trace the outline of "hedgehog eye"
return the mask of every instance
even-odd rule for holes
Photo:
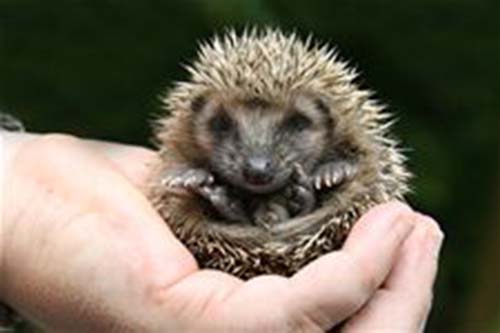
[[[202,108],[206,105],[207,101],[205,97],[206,96],[201,95],[199,96],[198,96],[191,101],[191,103],[190,107],[192,111],[196,113],[200,112]]]
[[[212,132],[218,134],[222,134],[231,131],[234,126],[234,122],[233,121],[227,114],[224,113],[216,115],[209,120],[209,127]]]
[[[308,117],[303,114],[299,113],[296,113],[290,117],[285,120],[284,125],[285,128],[290,131],[302,131],[312,126],[312,120]]]

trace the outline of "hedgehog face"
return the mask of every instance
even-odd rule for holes
[[[230,100],[214,97],[207,97],[204,105],[197,105],[198,110],[195,119],[195,140],[206,154],[210,168],[216,176],[239,188],[254,193],[269,193],[280,189],[286,185],[295,164],[299,164],[306,170],[310,170],[317,164],[326,144],[328,131],[327,114],[318,101],[310,97],[300,95],[290,99],[289,103],[279,104],[256,97],[243,100]]]

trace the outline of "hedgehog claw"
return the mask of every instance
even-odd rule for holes
[[[315,171],[314,176],[314,187],[318,190],[325,188],[330,188],[338,185],[353,178],[357,171],[356,165],[346,160],[347,161],[333,162],[329,162],[322,165]]]
[[[320,176],[316,176],[318,177],[315,177],[315,188],[318,190],[322,189],[321,188],[322,178]]]
[[[327,187],[331,187],[332,185],[332,181],[335,183],[335,180],[331,180],[333,179],[332,178],[329,174],[324,180],[325,184]],[[336,179],[335,174],[334,178],[335,177],[334,179]]]
[[[204,185],[208,185],[213,183],[214,179],[213,175],[207,171],[203,169],[177,168],[178,169],[169,170],[165,177],[162,179],[161,184],[168,187],[173,188],[184,188],[196,191],[196,189]]]

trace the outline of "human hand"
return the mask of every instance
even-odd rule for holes
[[[343,327],[342,332],[423,332],[432,306],[434,282],[437,274],[439,254],[444,235],[435,221],[429,217],[415,212],[406,218],[414,218],[415,228],[404,242],[398,254],[391,270],[382,285],[377,288],[363,308],[348,320]],[[377,209],[384,209],[382,205],[370,211],[369,215]]]
[[[50,135],[22,144],[7,166],[1,236],[3,255],[0,297],[28,318],[53,331],[143,331],[173,332],[186,331],[230,331],[267,332],[323,331],[347,320],[344,331],[377,328],[396,328],[405,331],[417,330],[422,327],[428,312],[441,234],[435,222],[416,213],[403,204],[391,203],[374,208],[357,223],[342,250],[321,257],[290,278],[275,276],[261,276],[245,282],[222,272],[198,269],[194,258],[174,236],[138,189],[145,184],[148,163],[156,158],[154,154],[140,148],[112,145],[92,144],[66,136]],[[411,291],[411,286],[419,286],[424,295]]]

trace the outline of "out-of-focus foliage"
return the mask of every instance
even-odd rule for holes
[[[414,193],[409,199],[415,206],[440,220],[447,237],[429,332],[450,332],[492,330],[498,319],[500,296],[500,227],[499,152],[500,10],[498,1],[460,0],[432,0],[300,1],[278,0],[121,1],[115,0],[75,1],[0,0],[0,108],[21,117],[30,131],[70,132],[79,135],[148,145],[150,134],[148,121],[161,111],[158,97],[173,81],[187,77],[180,64],[189,62],[196,54],[196,43],[229,26],[273,25],[305,35],[312,33],[319,39],[338,46],[341,54],[362,72],[360,84],[378,91],[378,97],[387,103],[400,120],[394,128],[408,150],[409,163],[416,176],[413,183]]]

